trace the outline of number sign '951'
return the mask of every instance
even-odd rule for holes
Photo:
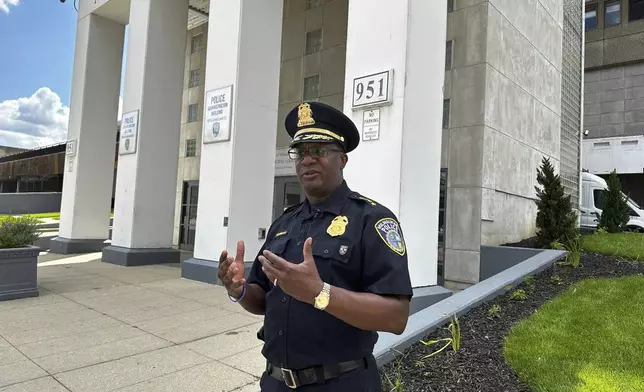
[[[360,108],[390,104],[392,100],[393,69],[353,79],[353,93],[352,108],[356,109]]]

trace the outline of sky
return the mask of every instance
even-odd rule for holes
[[[35,148],[67,141],[67,133],[76,31],[77,13],[73,4],[74,0],[68,0],[63,4],[58,0],[0,0],[0,37],[2,41],[0,48],[0,126],[0,146]]]

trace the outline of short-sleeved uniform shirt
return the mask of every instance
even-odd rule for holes
[[[288,209],[271,226],[265,243],[258,255],[267,249],[290,262],[299,263],[303,261],[303,246],[306,239],[312,236],[312,251],[321,279],[333,286],[356,292],[412,297],[412,289],[408,267],[407,253],[401,228],[396,217],[389,209],[351,190],[344,181],[323,204],[311,205],[307,201]],[[265,290],[264,346],[262,352],[268,361],[275,366],[296,370],[315,366],[371,357],[378,333],[358,329],[313,306],[290,297],[266,277],[260,262],[256,259],[250,272],[248,283],[260,285]]]

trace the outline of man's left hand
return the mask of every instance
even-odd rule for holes
[[[264,272],[271,281],[277,280],[277,285],[287,294],[302,302],[313,304],[316,298],[323,288],[323,284],[316,266],[311,247],[312,242],[312,238],[307,238],[304,244],[303,251],[304,260],[301,264],[296,264],[289,262],[267,250],[263,251],[263,256],[259,256],[259,260],[262,264]]]

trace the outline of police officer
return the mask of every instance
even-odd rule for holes
[[[405,242],[397,217],[386,207],[351,190],[343,178],[343,171],[348,161],[347,154],[358,146],[360,135],[353,122],[340,111],[323,103],[305,102],[294,108],[286,117],[285,127],[292,139],[289,156],[296,161],[297,174],[306,194],[305,201],[286,210],[269,228],[266,240],[252,266],[248,279],[244,279],[244,243],[239,241],[234,259],[225,251],[221,253],[219,275],[231,299],[251,313],[265,316],[260,338],[265,341],[262,352],[268,363],[260,382],[262,392],[292,391],[343,392],[380,391],[380,377],[372,351],[377,339],[377,331],[401,334],[406,327],[412,294]]]

